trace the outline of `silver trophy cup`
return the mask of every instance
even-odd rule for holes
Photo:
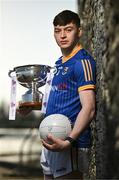
[[[20,102],[19,100],[19,108],[30,107],[33,109],[41,109],[43,96],[43,93],[39,91],[39,88],[44,85],[45,85],[47,77],[47,73],[50,72],[50,66],[44,65],[39,65],[36,64],[32,65],[27,65],[15,67],[14,69],[9,71],[9,76],[12,77],[12,74],[15,73],[16,75],[17,80],[19,83],[21,85],[29,89],[28,90],[24,95],[23,93],[21,100]]]

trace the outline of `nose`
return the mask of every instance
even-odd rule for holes
[[[61,38],[65,38],[66,36],[66,34],[64,30],[62,30],[61,33]]]

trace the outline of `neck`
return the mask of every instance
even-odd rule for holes
[[[76,43],[70,47],[66,49],[61,49],[61,50],[63,57],[66,57],[71,54],[71,53],[79,44],[80,43]]]

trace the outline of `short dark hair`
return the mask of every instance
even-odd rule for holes
[[[65,10],[56,15],[53,21],[54,26],[61,25],[59,26],[64,26],[72,22],[72,23],[76,24],[77,27],[80,27],[80,19],[77,13],[74,12],[69,10]]]

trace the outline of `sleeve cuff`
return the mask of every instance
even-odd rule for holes
[[[85,85],[78,88],[78,92],[85,90],[91,89],[94,90],[96,89],[96,86],[92,84],[88,85]]]

